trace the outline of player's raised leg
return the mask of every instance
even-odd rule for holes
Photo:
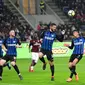
[[[11,66],[9,62],[6,63],[2,66],[5,67],[7,66],[9,70],[11,70]]]
[[[32,62],[29,68],[29,72],[34,72],[34,66],[37,64],[39,57],[38,53],[34,52],[32,52]]]
[[[21,81],[22,79],[23,81],[23,77],[22,77],[18,67],[16,64],[15,59],[12,61],[11,60],[11,64],[17,73]]]

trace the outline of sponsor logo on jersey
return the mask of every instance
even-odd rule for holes
[[[54,38],[45,36],[45,39],[50,40],[54,40]]]
[[[75,42],[74,45],[79,45],[83,44],[83,42]]]
[[[13,41],[14,44],[16,41]]]

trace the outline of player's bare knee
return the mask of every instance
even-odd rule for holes
[[[5,60],[0,60],[0,66],[2,66],[7,62]]]
[[[49,61],[50,66],[53,66],[54,65],[53,61]]]
[[[17,64],[15,62],[11,62],[11,65],[14,66]]]
[[[76,64],[77,63],[73,62],[72,66],[75,66]]]
[[[73,64],[71,63],[69,63],[68,67],[71,68]]]
[[[39,58],[42,58],[43,56],[43,54],[41,53],[39,53]]]

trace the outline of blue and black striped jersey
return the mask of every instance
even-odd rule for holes
[[[63,40],[63,35],[59,36],[55,33],[57,32],[52,32],[49,30],[42,32],[41,37],[42,39],[43,37],[43,43],[42,41],[41,48],[42,48],[46,50],[50,50],[48,51],[52,50],[52,46],[55,39],[56,39],[62,42]]]
[[[19,44],[20,45],[21,44],[19,40],[20,39],[15,38],[17,37],[12,38],[8,37],[9,38],[5,39],[3,44],[4,44],[7,49],[6,55],[7,54],[8,55],[17,56],[16,45]]]
[[[0,56],[3,56],[2,45],[3,44],[3,40],[1,38],[0,41]]]
[[[71,49],[73,49],[74,47],[73,54],[83,54],[84,52],[84,46],[85,38],[83,37],[78,37],[80,38],[76,38],[72,39],[72,43],[71,46],[68,47]]]

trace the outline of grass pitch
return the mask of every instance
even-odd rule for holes
[[[25,59],[17,60],[17,65],[18,65],[20,70],[23,77],[23,79],[24,80],[20,81],[16,73],[13,68],[10,70],[9,71],[7,67],[4,68],[3,76],[3,80],[1,82],[0,80],[0,85],[77,85],[75,84],[80,85],[85,85],[85,58],[82,59],[77,66],[77,71],[79,75],[79,80],[77,83],[74,76],[72,83],[71,81],[70,83],[66,82],[66,80],[69,76],[70,70],[69,72],[68,66],[68,62],[69,58],[54,58],[55,68],[55,81],[51,81],[50,79],[51,79],[50,73],[49,64],[47,64],[47,67],[45,71],[42,70],[42,64],[39,60],[38,62],[34,69],[35,71],[32,73],[31,74],[28,70],[28,66],[30,65],[31,61],[31,59],[27,60],[29,59]]]

